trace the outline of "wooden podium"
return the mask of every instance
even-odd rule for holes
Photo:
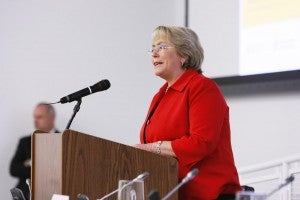
[[[163,197],[166,194],[178,183],[177,172],[177,160],[173,158],[158,155],[128,146],[71,130],[67,130],[60,134],[54,134],[35,132],[32,138],[32,186],[32,200],[50,200],[53,194],[61,194],[70,196],[70,200],[76,200],[79,193],[87,195],[90,200],[94,200],[98,199],[118,188],[118,180],[130,180],[147,170],[151,174],[145,181],[145,199],[147,199],[147,194],[153,189],[157,189]],[[113,195],[110,199],[117,199],[117,195]],[[175,194],[173,199],[178,199]]]

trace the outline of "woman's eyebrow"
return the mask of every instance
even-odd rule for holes
[[[159,42],[159,43],[155,45],[156,44],[152,44],[152,47],[154,47],[164,43],[165,42]]]

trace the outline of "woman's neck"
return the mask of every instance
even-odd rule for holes
[[[173,75],[170,79],[166,80],[168,84],[167,88],[168,86],[168,88],[177,81],[177,80],[185,71],[185,69],[183,69],[179,71],[173,74]]]

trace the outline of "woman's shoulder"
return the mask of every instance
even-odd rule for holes
[[[191,79],[189,84],[188,84],[186,92],[187,92],[189,96],[193,99],[202,98],[207,97],[205,98],[210,98],[211,100],[215,100],[217,99],[224,103],[225,106],[226,104],[226,102],[221,90],[215,82],[215,81],[209,78],[202,74],[198,74]]]
[[[205,75],[198,73],[200,74],[195,75],[190,81],[189,87],[202,90],[204,89],[206,90],[211,89],[215,89],[219,90],[219,88],[217,84],[212,79],[205,76]]]

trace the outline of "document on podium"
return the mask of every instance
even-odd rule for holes
[[[52,200],[69,200],[69,196],[64,195],[54,194],[51,199]]]

